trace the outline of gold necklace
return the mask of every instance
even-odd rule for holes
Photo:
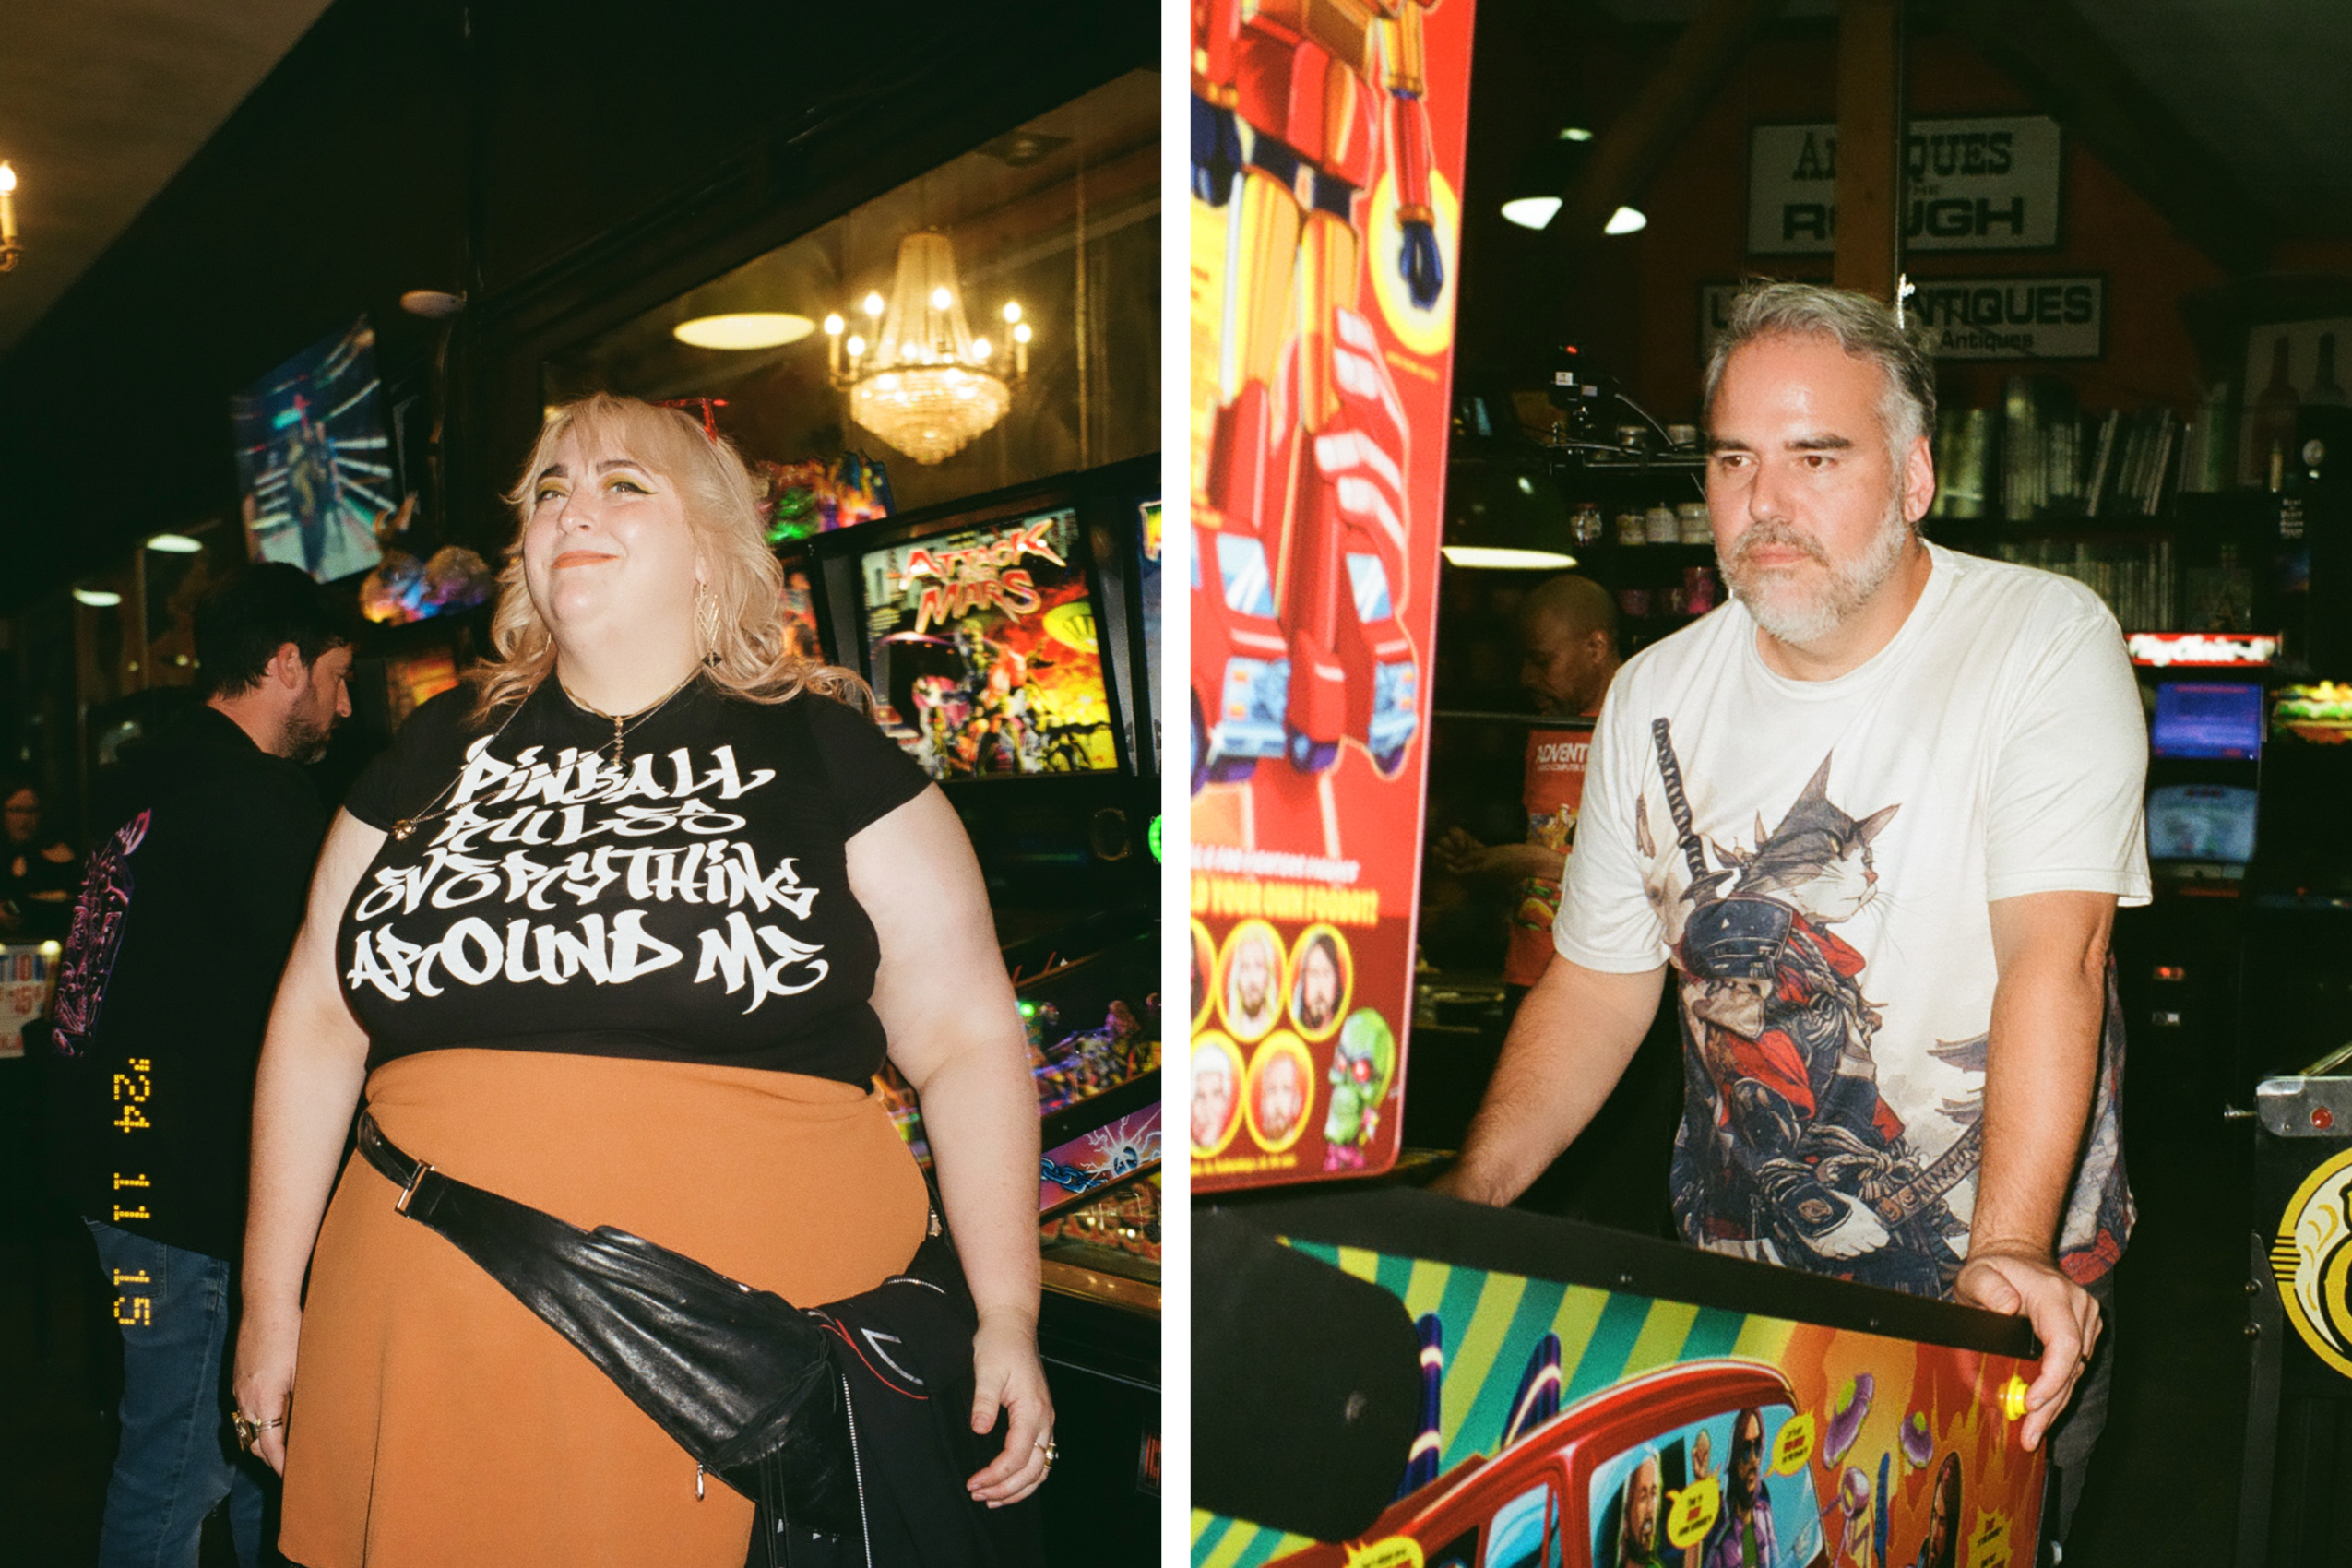
[[[582,711],[598,719],[610,721],[613,726],[611,764],[617,771],[624,764],[624,741],[626,733],[660,710],[702,672],[697,669],[654,703],[629,715],[608,714],[581,699],[557,678],[558,684],[566,699]]]
[[[600,719],[612,720],[615,728],[612,748],[612,765],[617,770],[622,764],[622,743],[626,732],[665,707],[702,671],[697,670],[651,706],[633,715],[616,717],[606,714],[581,701],[557,680],[557,683],[564,697],[583,711]],[[459,780],[454,777],[423,809],[394,823],[389,832],[396,840],[406,841],[421,824],[445,814],[442,806]],[[515,703],[490,739],[494,742],[519,713],[529,698]]]

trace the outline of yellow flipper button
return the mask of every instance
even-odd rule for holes
[[[2013,1374],[2000,1390],[2000,1408],[2010,1421],[2019,1420],[2026,1413],[2028,1384],[2021,1375]]]

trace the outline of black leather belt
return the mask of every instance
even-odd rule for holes
[[[412,1158],[386,1138],[369,1111],[362,1109],[357,1122],[357,1147],[372,1166],[403,1191],[394,1208],[402,1215],[427,1223],[454,1189],[476,1190],[439,1173],[431,1164]]]

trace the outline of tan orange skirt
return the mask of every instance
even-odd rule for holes
[[[307,1568],[738,1568],[749,1539],[751,1504],[714,1479],[695,1500],[695,1462],[576,1349],[436,1233],[393,1212],[398,1188],[356,1157],[344,1171],[314,1253],[291,1410],[280,1550]],[[806,1305],[868,1289],[908,1262],[923,1235],[927,1208],[922,1179],[875,1096],[834,1081],[781,1073],[555,1054],[450,1049],[398,1060],[370,1075],[366,1099],[385,1134],[401,1149],[451,1175],[588,1227],[616,1225]]]

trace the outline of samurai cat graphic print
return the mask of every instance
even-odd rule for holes
[[[1674,1161],[1675,1188],[1713,1194],[1714,1226],[1727,1239],[1763,1243],[1776,1260],[1928,1294],[1944,1294],[1963,1261],[1967,1226],[1946,1201],[1954,1187],[1974,1176],[1980,1140],[1981,1094],[1943,1103],[1934,1159],[1880,1091],[1872,1048],[1882,1021],[1862,983],[1870,960],[1846,939],[1881,889],[1871,842],[1901,809],[1892,802],[1858,817],[1831,800],[1828,758],[1770,829],[1760,819],[1748,844],[1705,842],[1674,818],[1680,781],[1668,719],[1653,727],[1664,787],[1659,800],[1688,877],[1677,890],[1664,857],[1651,896],[1663,907],[1676,904],[1681,934],[1674,945],[1686,1060],[1694,1075]],[[1981,1077],[1986,1035],[1930,1045],[1936,1059]],[[1639,807],[1640,832],[1653,832],[1647,799]]]
[[[1995,984],[1991,903],[2005,897],[2078,890],[2144,901],[2146,873],[2139,814],[2145,743],[2133,682],[2111,618],[2061,579],[1938,552],[1930,588],[1896,639],[1859,671],[1827,683],[1794,683],[1762,665],[1746,612],[1735,605],[1629,661],[1601,719],[1554,944],[1567,958],[1609,972],[1671,967],[1685,1059],[1685,1102],[1670,1173],[1678,1223],[1694,1244],[1918,1294],[1948,1297],[1966,1257],[1982,1151],[1984,1087]],[[2132,1221],[2118,1120],[2123,1039],[2110,977],[2089,1127],[2057,1240],[2061,1266],[2087,1284],[2119,1258]]]

